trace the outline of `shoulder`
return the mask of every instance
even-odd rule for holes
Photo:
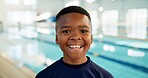
[[[59,60],[55,62],[41,71],[37,74],[35,78],[52,78],[49,76],[53,76],[51,75],[55,72],[54,71],[59,64]]]
[[[102,76],[102,78],[113,78],[112,74],[103,68],[92,61],[92,66],[96,72]]]

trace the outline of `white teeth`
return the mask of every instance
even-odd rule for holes
[[[80,45],[70,45],[69,48],[82,48],[82,46]]]

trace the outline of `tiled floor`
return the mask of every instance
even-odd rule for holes
[[[25,67],[17,67],[15,63],[16,62],[13,62],[9,60],[2,56],[0,56],[0,78],[34,78],[35,75],[32,71]]]

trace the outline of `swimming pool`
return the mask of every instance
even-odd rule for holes
[[[99,41],[94,39],[93,44],[92,44],[90,49],[87,54],[93,61],[107,70],[112,73],[115,78],[148,78],[148,61],[147,63],[148,57],[148,52],[147,48],[141,49],[143,48],[138,48],[120,45],[104,41],[100,42]],[[8,48],[7,51],[4,51],[12,58],[16,60],[20,61],[20,65],[22,64],[28,67],[34,71],[36,73],[37,73],[60,58],[62,55],[62,53],[59,47],[55,44],[54,40],[55,38],[54,34],[47,35],[43,34],[41,34],[37,36],[39,37],[37,38],[32,38],[32,39],[24,37],[22,39],[22,36],[19,40],[13,39],[8,40],[10,43],[14,45],[12,46],[8,46],[6,42],[2,41],[1,43],[6,44],[0,47],[0,49],[8,47],[7,48]],[[20,44],[13,44],[15,42]],[[7,39],[4,39],[2,40],[6,40]],[[10,41],[13,40],[12,42]]]
[[[125,46],[111,43],[105,41],[99,42],[98,41],[94,39],[93,44],[92,44],[90,49],[87,54],[94,62],[103,67],[109,71],[113,74],[115,78],[147,78],[148,76],[148,62],[147,64],[148,56],[147,57],[148,50],[146,48],[142,49],[143,48],[137,48],[129,46]],[[55,41],[55,37],[52,33],[50,36],[43,35],[39,35],[38,41],[42,40],[38,44],[41,51],[46,58],[49,58],[53,60],[54,61],[58,59],[62,56],[62,53],[58,46],[58,45],[55,44],[54,39]],[[39,70],[36,70],[36,72],[39,72],[40,68]]]

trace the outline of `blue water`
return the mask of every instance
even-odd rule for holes
[[[148,78],[148,61],[147,63],[148,57],[148,50],[144,49],[133,48],[131,47],[118,45],[110,43],[102,42],[98,42],[95,40],[94,40],[92,45],[90,49],[87,54],[93,61],[107,70],[112,73],[115,78]],[[41,40],[41,38],[37,40],[38,42],[38,46],[40,53],[44,55],[46,58],[50,58],[50,59],[55,61],[62,57],[62,52],[59,47],[60,46],[56,45],[54,41],[55,37],[52,35],[48,36],[42,36],[43,39],[47,39],[45,40]],[[29,64],[27,64],[25,65],[31,68],[31,69],[37,73],[46,67],[48,66],[45,64],[38,66],[33,65]]]

